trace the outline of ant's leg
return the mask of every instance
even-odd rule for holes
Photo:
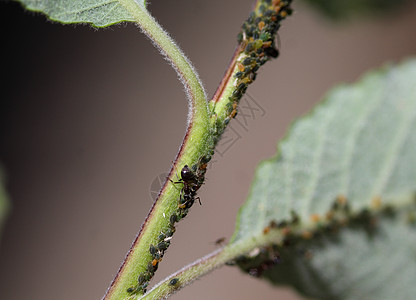
[[[199,204],[202,205],[200,198],[201,197],[196,197],[195,200],[198,200]]]

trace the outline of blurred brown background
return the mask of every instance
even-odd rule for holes
[[[134,237],[152,204],[151,184],[158,175],[169,170],[184,134],[187,110],[184,93],[175,73],[148,41],[133,25],[121,25],[97,31],[86,26],[64,26],[45,21],[44,17],[23,11],[17,4],[1,2],[0,6],[1,62],[0,159],[7,171],[8,187],[13,206],[0,242],[0,299],[97,299],[101,298],[123,259]],[[194,205],[189,216],[180,223],[172,245],[158,271],[154,283],[186,264],[214,250],[217,237],[231,237],[238,209],[246,197],[258,161],[275,155],[277,142],[293,120],[310,110],[334,83],[355,81],[366,69],[380,66],[386,61],[398,61],[415,53],[416,4],[388,18],[364,18],[340,24],[331,23],[308,7],[296,3],[294,15],[284,22],[280,33],[281,57],[266,65],[248,92],[265,111],[265,115],[250,122],[247,131],[240,129],[241,138],[224,155],[215,157],[216,162],[207,174],[207,181],[199,194],[204,205]],[[150,10],[178,42],[197,68],[208,92],[212,96],[233,53],[236,36],[252,5],[252,0],[224,1],[177,0],[173,1],[151,1]],[[223,267],[176,294],[172,299],[302,299],[288,288],[275,289],[266,283],[243,274],[236,268]]]

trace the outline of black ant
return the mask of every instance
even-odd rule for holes
[[[170,179],[173,184],[183,183],[183,188],[181,189],[180,200],[180,208],[189,208],[193,203],[195,199],[196,192],[200,187],[198,178],[195,174],[189,167],[190,166],[186,165],[181,169],[181,179],[175,182]],[[200,204],[201,205],[200,197],[197,198]]]

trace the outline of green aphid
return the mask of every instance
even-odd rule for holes
[[[239,44],[243,41],[243,36],[242,32],[240,32],[237,37],[237,40]]]
[[[267,41],[271,39],[271,35],[267,32],[261,32],[260,37],[260,38],[263,42]]]
[[[260,39],[256,39],[258,40],[255,40],[253,44],[254,44],[254,49],[256,50],[262,47],[263,43],[264,42]]]

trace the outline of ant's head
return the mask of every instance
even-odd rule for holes
[[[195,175],[194,174],[188,166],[189,165],[186,165],[182,168],[181,173],[181,177],[184,182],[185,180],[185,182],[193,179]]]

